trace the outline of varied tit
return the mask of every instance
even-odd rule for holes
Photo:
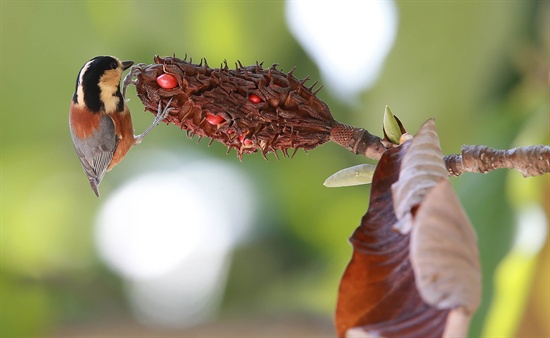
[[[77,154],[94,192],[99,197],[98,187],[106,172],[118,164],[133,145],[140,143],[147,133],[167,116],[170,110],[170,101],[162,112],[159,103],[159,110],[152,125],[140,135],[135,137],[129,109],[125,102],[120,90],[120,84],[122,73],[132,65],[134,61],[123,61],[111,56],[98,56],[85,63],[78,75],[76,81],[76,87],[70,107],[69,118],[70,131]]]

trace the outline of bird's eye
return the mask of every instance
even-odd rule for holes
[[[119,66],[117,61],[116,60],[112,60],[114,61],[111,61],[110,66],[111,69],[115,69],[119,67],[117,66]]]

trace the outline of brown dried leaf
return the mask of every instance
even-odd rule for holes
[[[397,181],[402,158],[410,143],[386,151],[382,157],[374,174],[369,208],[360,225],[352,236],[351,241],[354,250],[352,258],[341,280],[336,313],[336,328],[339,337],[344,337],[349,329],[358,328],[351,332],[356,334],[357,330],[388,337],[440,337],[443,332],[448,310],[440,310],[426,303],[418,292],[409,258],[409,235],[404,235],[394,231],[392,227],[397,221],[393,209],[391,185]]]
[[[448,174],[443,159],[433,119],[429,119],[420,129],[412,141],[402,160],[399,179],[392,187],[394,207],[398,222],[394,227],[403,233],[408,233],[412,227],[410,255],[419,291],[426,302],[439,308],[452,308],[460,305],[472,313],[477,309],[481,295],[481,277],[476,235],[448,180]]]
[[[481,271],[477,241],[477,237],[448,180],[444,178],[426,196],[415,216],[411,234],[410,255],[417,286],[423,299],[427,302],[439,308],[453,308],[459,306],[463,307],[471,314],[476,311],[481,299]]]
[[[382,157],[374,174],[369,208],[359,227],[352,236],[353,256],[341,280],[336,317],[337,332],[340,337],[450,337],[467,335],[469,318],[479,304],[481,291],[479,260],[475,235],[448,181],[433,119],[424,124],[413,140],[386,152]]]
[[[466,338],[468,335],[469,326],[471,317],[472,314],[461,307],[457,307],[450,311],[447,320],[444,333],[442,338]]]
[[[399,221],[394,227],[402,233],[409,233],[411,224],[411,210],[423,200],[428,191],[432,189],[442,178],[446,178],[448,175],[443,159],[438,136],[436,132],[434,120],[430,119],[422,125],[419,131],[412,140],[409,149],[403,158],[399,181],[392,185],[392,189],[395,213]]]

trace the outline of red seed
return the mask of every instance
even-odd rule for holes
[[[224,122],[225,122],[225,120],[222,116],[218,115],[214,115],[209,113],[206,113],[206,120],[209,124],[214,125],[218,125]]]
[[[251,139],[246,138],[246,133],[239,136],[238,139],[243,145],[248,146],[252,144],[253,143]]]
[[[250,94],[248,98],[251,103],[257,104],[261,102],[262,101],[260,97],[254,94]]]
[[[159,86],[165,89],[171,89],[177,86],[178,85],[177,80],[175,76],[167,73],[161,74],[163,75],[158,76],[156,80]]]

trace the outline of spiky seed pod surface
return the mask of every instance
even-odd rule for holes
[[[290,72],[284,73],[276,68],[277,64],[265,70],[260,64],[244,67],[240,63],[233,69],[229,69],[226,62],[222,68],[210,68],[204,59],[198,64],[173,57],[154,57],[155,64],[135,66],[133,73],[138,96],[148,111],[156,113],[161,99],[164,106],[171,97],[173,109],[167,118],[168,122],[172,123],[187,131],[190,136],[208,137],[228,145],[228,151],[232,148],[236,149],[239,157],[246,153],[261,152],[265,158],[267,153],[279,150],[287,157],[289,149],[312,149],[331,139],[331,129],[345,127],[334,120],[327,105],[316,96],[316,91],[312,91],[314,86],[307,87],[303,84],[307,79],[299,80]],[[175,77],[177,84],[174,88],[162,88],[156,79],[163,74],[169,74]]]

